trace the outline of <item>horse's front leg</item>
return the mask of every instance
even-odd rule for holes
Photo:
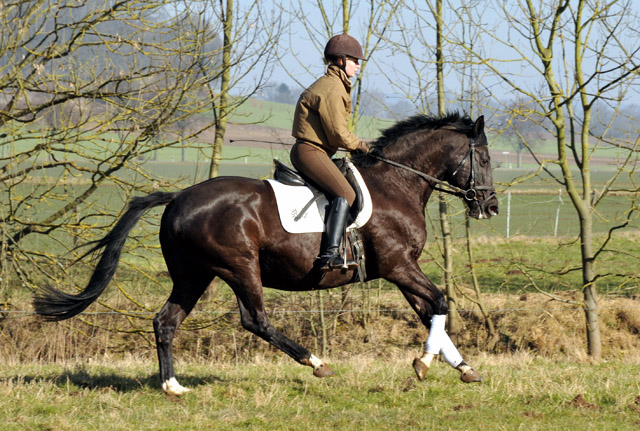
[[[447,363],[459,371],[461,380],[466,383],[482,381],[482,377],[464,361],[462,356],[450,338],[445,329],[446,316],[448,312],[448,308],[444,295],[421,271],[413,273],[413,277],[405,275],[402,280],[395,281],[403,294],[424,325],[429,329],[429,333],[422,356],[415,358],[413,364],[414,369],[419,380],[423,380],[435,357],[441,354]]]

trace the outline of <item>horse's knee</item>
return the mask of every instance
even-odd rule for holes
[[[243,328],[253,333],[255,333],[258,331],[259,327],[258,322],[257,324],[257,319],[253,317],[250,313],[241,311],[241,324]]]
[[[448,314],[448,306],[445,295],[438,289],[437,292],[438,292],[434,302],[433,310],[435,315],[441,315]]]
[[[255,333],[256,333],[256,326],[252,318],[246,318],[243,316],[241,316],[241,324],[244,329],[250,332]]]
[[[153,320],[153,326],[157,344],[170,344],[172,341],[175,334],[176,328],[175,324],[168,324],[164,321],[163,317],[160,312]]]

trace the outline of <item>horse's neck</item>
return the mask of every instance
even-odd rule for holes
[[[423,179],[416,174],[388,164],[381,161],[374,165],[360,170],[362,177],[366,184],[372,198],[374,208],[383,202],[395,203],[403,211],[413,211],[423,214],[427,203],[432,191],[432,187]]]

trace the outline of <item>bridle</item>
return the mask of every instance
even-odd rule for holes
[[[414,173],[428,182],[437,184],[433,189],[459,197],[469,202],[477,202],[483,209],[484,203],[496,195],[495,188],[488,186],[475,186],[475,148],[488,144],[477,143],[477,138],[469,138],[469,149],[452,174],[454,177],[469,158],[471,162],[470,174],[466,190],[453,185],[417,170],[409,166],[389,159],[383,156],[376,154],[374,149],[366,155],[391,165],[408,171]],[[485,190],[491,191],[487,197],[481,201],[477,200],[478,192]],[[283,144],[280,142],[246,139],[242,139],[243,142],[265,142],[275,144]],[[239,140],[232,140],[229,142],[234,142]]]
[[[469,149],[452,174],[453,178],[464,165],[467,160],[471,160],[470,173],[466,190],[453,185],[403,164],[374,153],[373,151],[368,153],[369,156],[391,165],[408,171],[414,173],[428,182],[438,184],[432,187],[436,190],[457,196],[471,202],[475,201],[482,207],[485,202],[496,195],[494,186],[476,186],[475,163],[475,151],[476,147],[488,144],[478,144],[476,138],[469,138]],[[486,191],[490,191],[487,197],[481,201],[478,200],[478,191]]]

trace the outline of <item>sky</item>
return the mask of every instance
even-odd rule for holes
[[[434,22],[430,13],[425,5],[426,1],[417,1],[421,9],[416,13],[405,8],[397,16],[401,17],[404,25],[392,24],[385,29],[384,36],[388,41],[385,49],[375,52],[365,71],[365,90],[384,93],[388,97],[420,99],[415,93],[425,88],[428,93],[435,87],[434,55],[435,33],[429,26]],[[446,6],[451,3],[460,5],[458,1],[450,2],[445,1],[445,26],[450,38],[469,38],[469,34],[478,30],[466,25],[472,19],[479,23],[486,33],[475,42],[497,66],[501,72],[510,72],[526,91],[537,92],[543,84],[540,71],[540,61],[533,58],[533,47],[513,29],[496,18],[496,13],[488,7],[489,1],[480,2],[472,17],[462,17]],[[310,33],[318,40],[313,40],[301,19],[295,17],[280,42],[284,53],[281,63],[274,67],[272,80],[278,82],[298,82],[305,88],[324,72],[321,49],[327,37],[322,25],[322,19],[315,1],[303,0],[302,7],[288,7],[299,16],[301,9],[307,18],[307,23],[313,27]],[[361,0],[351,12],[351,23],[350,34],[362,41],[366,31],[366,22],[369,11],[367,4]],[[515,96],[511,88],[502,80],[483,72],[475,84],[503,98],[511,98]],[[470,84],[464,83],[458,66],[447,64],[445,82],[448,91],[453,93]],[[411,35],[404,34],[404,38],[409,37],[411,45],[410,54],[424,62],[419,75],[413,68],[409,58],[409,54],[391,46],[403,40],[402,26],[416,32]],[[326,2],[329,6],[327,13],[337,32],[341,32],[342,12],[336,2]],[[505,48],[500,41],[520,40],[519,47],[522,55],[535,61],[516,61],[520,53]],[[617,34],[617,29],[614,34],[629,41],[624,43],[630,48],[640,43],[640,35],[627,32]],[[567,52],[567,58],[561,58],[561,47],[556,47],[557,66],[564,61],[571,62],[571,52]],[[640,2],[630,2],[631,11],[636,14],[640,9]],[[588,72],[595,66],[587,60],[584,69]],[[445,52],[451,55],[452,44],[445,44]],[[517,8],[513,6],[510,10],[516,14]],[[273,0],[266,0],[265,4],[273,4]],[[564,80],[564,76],[558,76],[558,80]],[[446,60],[453,60],[450,55]]]
[[[477,65],[473,67],[474,78],[469,78],[469,68],[459,66],[463,53],[450,42],[445,42],[445,91],[447,99],[447,109],[457,109],[467,112],[471,109],[469,94],[492,94],[489,99],[493,112],[496,105],[511,103],[518,98],[527,99],[529,95],[550,94],[541,75],[541,63],[533,54],[535,47],[515,28],[495,11],[496,6],[506,5],[511,13],[518,15],[518,2],[502,0],[465,0],[477,4],[470,14],[462,14],[460,6],[463,0],[443,0],[446,39],[474,40],[474,50],[480,52],[508,79],[523,91],[519,92],[486,68]],[[436,83],[435,78],[435,34],[432,14],[426,5],[429,0],[406,0],[420,9],[401,8],[394,21],[384,29],[382,47],[375,51],[365,67],[363,93],[370,100],[381,100],[401,118],[409,114],[402,109],[409,108],[435,112]],[[253,16],[242,28],[241,35],[251,34],[252,29],[263,27],[281,10],[285,27],[278,42],[280,59],[269,64],[266,80],[275,85],[284,83],[297,94],[323,74],[322,50],[330,35],[325,28],[317,2],[322,1],[327,7],[327,18],[336,34],[342,32],[342,11],[338,2],[323,0],[261,0],[259,17]],[[352,1],[349,33],[364,43],[370,5],[364,0]],[[567,88],[573,79],[570,72],[563,76],[561,65],[572,63],[571,52],[555,46],[556,78]],[[615,29],[610,33],[624,41],[623,46],[640,48],[640,38],[632,24],[624,33]],[[255,81],[265,78],[257,68],[236,91],[251,89]],[[629,101],[638,100],[636,85],[622,90]],[[242,16],[242,9],[250,6],[250,1],[235,1],[238,16]],[[630,2],[629,18],[640,11],[640,2]],[[589,58],[585,63],[585,71],[590,74],[595,64]],[[571,0],[573,14],[578,0]],[[210,11],[221,4],[212,1]],[[513,42],[516,46],[510,49],[504,42]],[[568,21],[564,30],[570,30],[572,23]],[[588,85],[600,85],[595,78]],[[409,49],[397,48],[404,43]],[[526,20],[520,19],[520,25],[526,25]],[[238,74],[246,72],[239,67]]]

